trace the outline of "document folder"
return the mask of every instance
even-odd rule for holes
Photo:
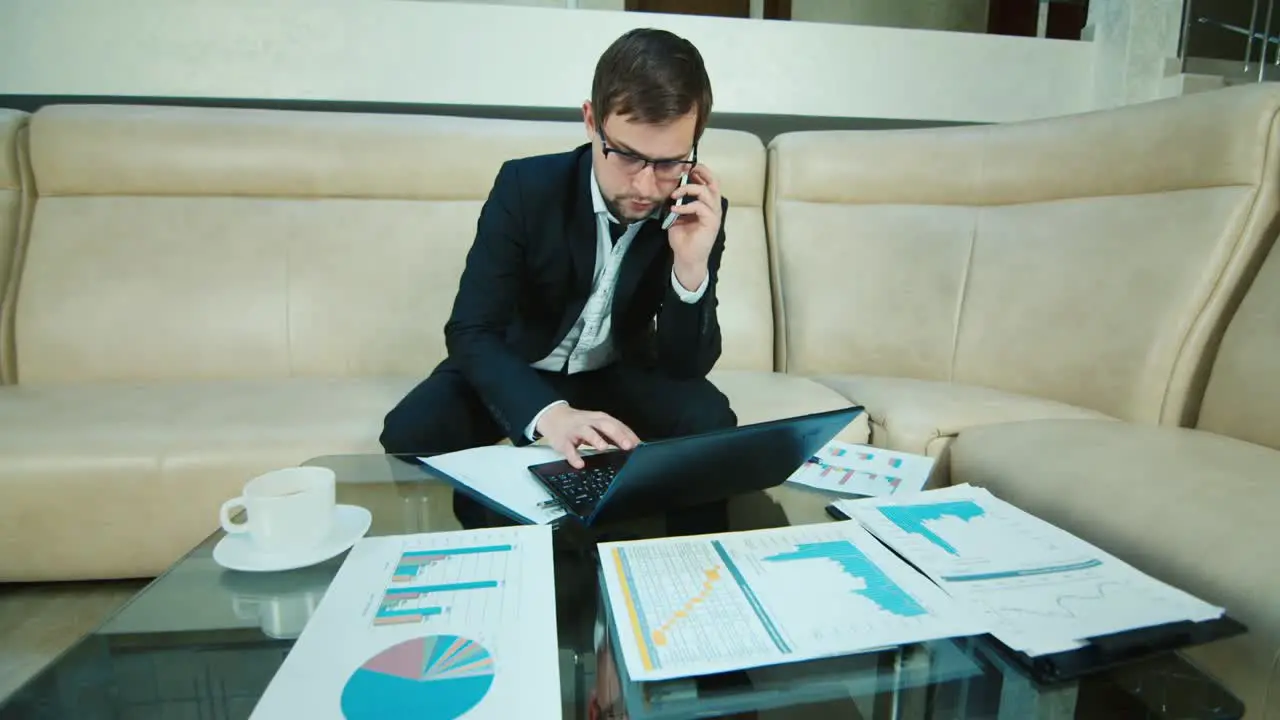
[[[1198,645],[1240,635],[1247,631],[1246,625],[1224,614],[1219,617],[1201,621],[1183,621],[1146,626],[1111,634],[1081,639],[1085,645],[1075,649],[1035,656],[1013,649],[989,633],[976,638],[1038,683],[1046,684],[1073,680],[1123,665]],[[828,515],[838,521],[853,519],[833,503],[825,507]]]
[[[560,527],[567,517],[564,510],[547,491],[538,484],[528,469],[528,463],[542,461],[555,454],[550,448],[516,448],[495,445],[442,454],[425,455],[414,458],[429,474],[452,485],[456,491],[467,495],[491,511],[522,524],[545,524],[555,529]]]
[[[1131,663],[1202,644],[1240,635],[1247,631],[1247,626],[1224,614],[1221,618],[1197,622],[1186,621],[1135,629],[1111,635],[1089,638],[1085,646],[1075,650],[1034,657],[1012,650],[990,635],[981,636],[983,641],[1038,683],[1046,684],[1073,680]]]

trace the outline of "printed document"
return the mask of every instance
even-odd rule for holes
[[[500,445],[480,447],[418,459],[438,473],[488,499],[498,511],[527,524],[551,524],[567,514],[545,487],[534,478],[528,466],[563,459],[562,455],[551,448],[542,446],[517,447]]]
[[[787,478],[789,482],[830,492],[866,496],[904,495],[920,491],[927,482],[935,462],[935,458],[836,441],[831,441]]]
[[[1220,617],[1224,611],[1143,573],[1085,541],[998,498],[984,489],[960,485],[900,498],[875,498],[837,501],[836,506],[863,525],[960,602],[983,617],[994,635],[1007,646],[1033,656],[1078,648],[1089,638],[1149,626],[1187,620],[1200,621]]]
[[[519,526],[495,529],[367,538],[354,545],[305,629],[252,713],[252,720],[295,719],[369,720],[398,717],[461,717],[487,719],[560,717],[561,707],[551,528],[544,526]]]
[[[950,597],[896,557],[854,521],[701,536],[601,543],[599,551],[612,620],[616,624],[622,657],[631,680],[642,682],[700,675],[842,655],[905,644],[986,632],[977,617],[960,609]]]

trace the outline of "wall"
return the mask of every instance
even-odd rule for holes
[[[798,21],[837,23],[968,32],[986,32],[988,0],[791,0],[791,19]],[[611,10],[624,10],[627,0],[417,0],[553,8],[569,8]],[[751,0],[750,17],[763,18],[764,0]]]
[[[585,98],[595,60],[611,40],[637,24],[664,27],[690,38],[704,52],[715,87],[717,113],[964,122],[994,122],[1059,115],[1092,108],[1092,47],[1077,42],[820,23],[770,21],[581,10],[528,8],[467,3],[382,0],[319,3],[312,0],[211,0],[180,2],[169,0],[4,0],[6,20],[0,27],[0,95],[289,99],[481,107],[574,108]]]

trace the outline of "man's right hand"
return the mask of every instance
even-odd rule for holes
[[[633,431],[620,421],[605,413],[575,409],[565,403],[551,408],[538,420],[537,431],[546,439],[551,447],[561,453],[574,468],[582,468],[584,463],[577,449],[584,444],[601,451],[609,449],[610,445],[625,450],[632,450],[640,441]]]

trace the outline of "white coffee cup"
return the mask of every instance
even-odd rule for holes
[[[247,483],[242,496],[226,501],[220,509],[221,527],[229,534],[247,533],[254,546],[262,552],[279,553],[310,549],[320,544],[331,530],[335,506],[336,474],[332,469],[318,467],[296,467],[272,471],[257,477]],[[247,523],[232,523],[232,517],[240,507],[247,511]]]
[[[324,594],[324,589],[311,589],[288,595],[265,597],[241,596],[237,595],[232,597],[232,610],[239,619],[257,621],[264,633],[272,637],[281,639],[298,637],[317,608]]]

